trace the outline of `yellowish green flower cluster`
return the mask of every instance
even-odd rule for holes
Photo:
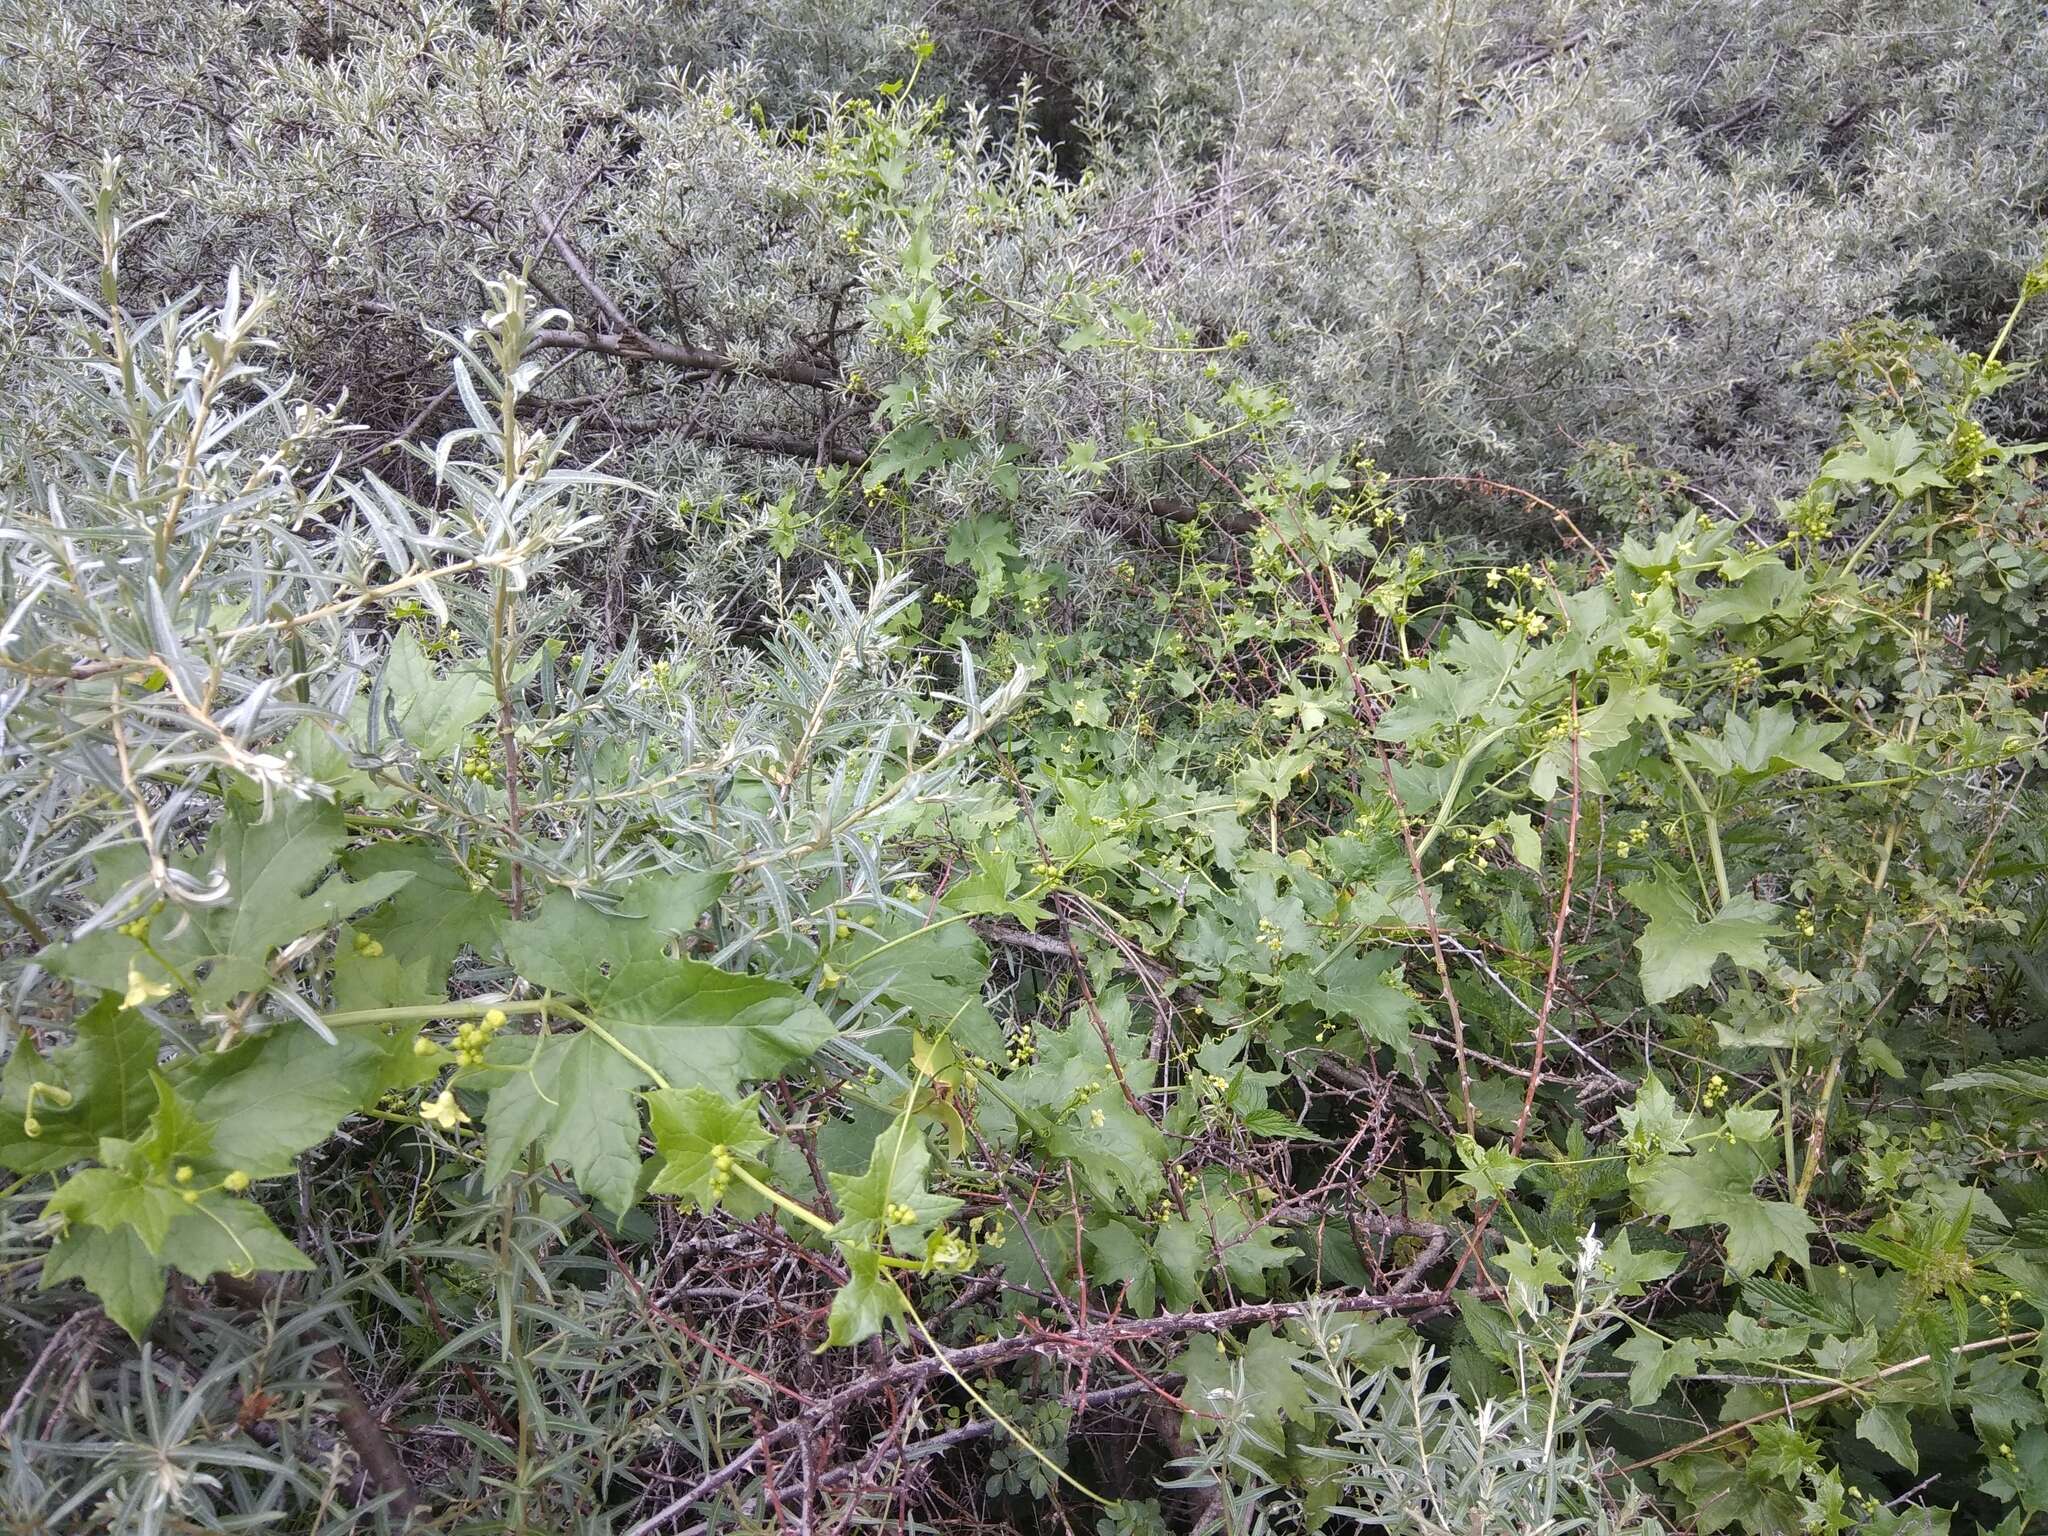
[[[487,1010],[480,1020],[459,1025],[451,1041],[458,1065],[462,1067],[478,1067],[485,1064],[485,1051],[492,1040],[508,1023],[507,1015],[502,1009],[494,1007]],[[414,1041],[413,1051],[417,1056],[433,1055],[440,1047],[431,1037],[423,1035]]]
[[[180,1190],[182,1201],[188,1205],[197,1205],[208,1190],[194,1185],[196,1171],[191,1164],[180,1164],[173,1173],[173,1180]],[[251,1175],[240,1169],[234,1169],[225,1174],[216,1188],[223,1189],[232,1194],[244,1194],[252,1184]]]
[[[710,1195],[714,1201],[721,1199],[730,1187],[735,1160],[728,1146],[724,1144],[715,1144],[711,1150],[712,1172],[707,1182]]]
[[[1034,1032],[1028,1023],[1021,1026],[1010,1041],[1007,1053],[1008,1063],[1012,1069],[1021,1068],[1035,1059],[1037,1052]]]

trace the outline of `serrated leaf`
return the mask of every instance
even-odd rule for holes
[[[1847,1307],[1798,1286],[1765,1276],[1750,1276],[1742,1282],[1743,1303],[1760,1321],[1811,1326],[1824,1332],[1847,1335],[1855,1330],[1855,1319]]]
[[[829,1312],[827,1337],[823,1348],[856,1344],[876,1334],[887,1324],[900,1329],[907,1312],[907,1301],[893,1279],[882,1271],[881,1255],[874,1250],[857,1248],[844,1252],[850,1277],[835,1294]]]
[[[106,991],[125,994],[135,976],[153,985],[193,983],[198,1005],[220,1011],[242,993],[266,989],[271,984],[270,957],[281,945],[322,930],[396,893],[411,876],[402,870],[385,871],[358,883],[329,872],[348,834],[340,806],[326,802],[284,799],[268,821],[259,820],[260,808],[230,800],[228,814],[216,825],[203,856],[183,863],[196,876],[219,866],[230,888],[229,901],[191,913],[180,927],[159,924],[150,941],[154,954],[114,928],[103,928],[77,942],[54,944],[37,958],[52,971]],[[123,849],[99,855],[95,893],[109,900],[141,872],[139,850]],[[159,956],[178,972],[167,971]]]
[[[43,1057],[26,1037],[19,1037],[0,1077],[0,1165],[22,1175],[51,1172],[93,1157],[102,1137],[130,1140],[141,1135],[158,1101],[151,1078],[162,1044],[158,1028],[138,1013],[121,1009],[116,998],[107,995],[73,1022],[73,1041]],[[31,1086],[37,1082],[58,1087],[71,1096],[64,1106],[38,1091],[33,1111],[40,1133],[33,1138],[26,1134]]]
[[[98,1298],[105,1313],[139,1344],[162,1305],[168,1273],[134,1230],[124,1227],[109,1231],[77,1226],[64,1233],[44,1255],[39,1290],[70,1280],[78,1281]]]
[[[1240,1118],[1241,1126],[1255,1135],[1311,1142],[1323,1142],[1327,1139],[1301,1125],[1283,1112],[1269,1107],[1246,1111]]]
[[[1704,1349],[1703,1340],[1681,1339],[1668,1343],[1650,1332],[1638,1330],[1634,1337],[1615,1347],[1615,1355],[1631,1365],[1629,1377],[1629,1400],[1632,1407],[1646,1407],[1656,1402],[1673,1380],[1697,1370]]]
[[[898,1119],[875,1138],[867,1169],[859,1175],[827,1174],[841,1218],[829,1236],[842,1244],[870,1244],[885,1240],[897,1252],[921,1258],[936,1227],[963,1207],[959,1199],[930,1192],[926,1187],[931,1157],[921,1135],[907,1119]]]
[[[833,1033],[829,1019],[803,995],[786,984],[669,953],[662,927],[678,920],[670,898],[680,880],[693,892],[703,889],[701,878],[685,876],[638,881],[621,893],[621,906],[642,916],[611,916],[561,890],[550,894],[535,919],[503,925],[505,953],[524,979],[574,1000],[613,1037],[678,1087],[694,1084],[736,1098],[744,1081],[771,1078],[824,1043]],[[579,1055],[575,1071],[594,1082],[628,1081],[629,1090],[654,1085],[646,1073],[600,1069]],[[608,1102],[599,1112],[637,1123],[632,1107]]]
[[[1283,1446],[1285,1422],[1308,1423],[1313,1415],[1313,1402],[1298,1366],[1308,1359],[1306,1350],[1263,1324],[1247,1335],[1241,1357],[1233,1362],[1213,1340],[1195,1340],[1172,1365],[1187,1378],[1182,1395],[1191,1410],[1184,1419],[1184,1434],[1202,1438],[1213,1437],[1221,1419],[1239,1416],[1263,1445],[1277,1450]]]
[[[1949,1093],[1989,1090],[2040,1101],[2048,1101],[2048,1058],[2029,1058],[2010,1061],[1949,1076],[1931,1085],[1931,1091]]]
[[[412,625],[402,627],[390,646],[382,678],[401,735],[427,759],[441,759],[465,743],[473,727],[491,711],[497,701],[487,662],[479,658],[438,673],[421,647]]]
[[[1674,880],[1661,876],[1621,887],[1621,895],[1650,920],[1636,945],[1641,957],[1640,976],[1645,999],[1655,1005],[1689,988],[1709,984],[1715,962],[1724,955],[1739,965],[1762,971],[1774,963],[1766,941],[1780,933],[1774,922],[1778,909],[1745,893],[1734,896],[1716,915],[1702,922],[1691,898]]]
[[[734,1103],[699,1086],[648,1094],[650,1125],[664,1165],[650,1186],[650,1193],[689,1196],[701,1210],[711,1210],[726,1197],[712,1186],[717,1151],[722,1149],[735,1159],[746,1159],[770,1145],[773,1139],[761,1128],[758,1093]]]

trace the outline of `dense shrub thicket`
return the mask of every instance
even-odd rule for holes
[[[0,1528],[10,1532],[1229,1532],[2026,1532],[2048,1514],[2047,823],[2047,407],[2029,362],[2048,335],[2048,19],[2024,3],[1253,4],[827,5],[216,3],[156,15],[91,1],[0,16],[6,282],[0,540]]]
[[[1843,399],[1803,365],[1815,343],[1874,315],[1921,319],[1979,349],[2001,322],[2048,207],[2037,81],[2048,68],[2048,25],[2027,0],[1917,0],[1912,4],[1505,4],[1045,6],[942,9],[910,96],[943,115],[872,119],[877,90],[910,74],[912,32],[886,7],[575,3],[435,6],[206,4],[163,18],[108,5],[28,8],[9,25],[5,159],[15,293],[28,267],[70,268],[46,176],[121,153],[139,206],[163,217],[125,253],[130,301],[150,309],[242,265],[277,293],[276,337],[315,399],[340,398],[376,437],[432,437],[460,419],[436,335],[471,323],[478,277],[527,269],[597,347],[563,345],[534,410],[583,415],[585,445],[689,508],[648,521],[641,550],[701,594],[747,588],[760,574],[691,513],[748,498],[809,513],[827,499],[806,466],[865,458],[883,425],[914,425],[961,449],[931,468],[916,512],[926,534],[987,503],[990,457],[1033,467],[1016,513],[1031,549],[1098,571],[1154,504],[1212,500],[1216,485],[1174,441],[1189,414],[1227,426],[1233,383],[1286,397],[1289,451],[1308,463],[1363,447],[1394,475],[1484,475],[1547,491],[1579,469],[1581,493],[1623,513],[1637,501],[1614,446],[1726,499],[1776,494],[1827,442]],[[1498,530],[1518,512],[1440,485],[1426,500],[1434,519]],[[1106,477],[1057,473],[1079,442],[1113,460]],[[927,231],[912,260],[885,210],[902,204]],[[25,302],[12,345],[34,350],[40,304]]]

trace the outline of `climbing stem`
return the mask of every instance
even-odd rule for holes
[[[733,1176],[756,1193],[793,1217],[822,1233],[830,1233],[834,1225],[815,1212],[777,1190],[755,1176],[736,1160],[730,1170]]]
[[[1714,878],[1720,903],[1724,908],[1730,902],[1732,893],[1724,859],[1717,812],[1707,798],[1697,780],[1680,757],[1667,721],[1659,715],[1657,724],[1673,763],[1701,814]]]

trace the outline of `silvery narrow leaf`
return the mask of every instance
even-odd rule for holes
[[[338,1044],[335,1036],[320,1014],[292,989],[280,984],[272,987],[264,994],[265,998],[277,1002],[307,1025],[328,1045]]]

